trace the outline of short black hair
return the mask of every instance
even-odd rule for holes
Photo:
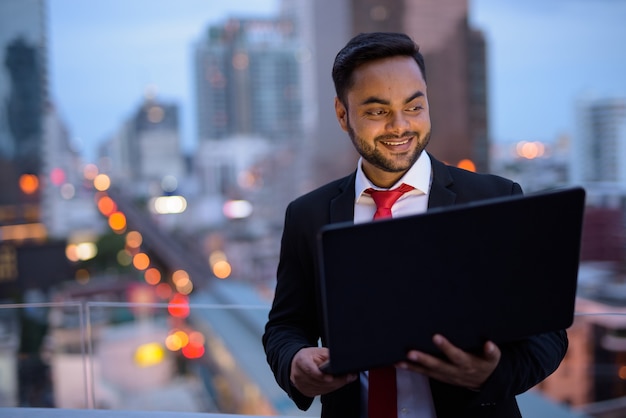
[[[412,57],[418,65],[426,81],[425,62],[417,44],[408,36],[404,33],[382,32],[372,32],[370,33],[362,33],[352,38],[336,55],[332,70],[332,76],[337,96],[342,103],[346,104],[345,97],[346,93],[353,83],[352,76],[355,69],[361,65],[379,59],[397,56],[405,56]]]

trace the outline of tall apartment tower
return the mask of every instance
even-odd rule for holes
[[[23,174],[40,174],[42,167],[42,157],[41,153],[43,122],[47,97],[45,15],[43,0],[2,0],[0,4],[0,205],[15,205],[20,200],[20,191],[18,185],[19,176]]]
[[[239,135],[260,135],[272,140],[292,140],[301,136],[301,98],[299,94],[299,51],[292,22],[279,19],[239,19],[231,18],[225,24],[210,26],[201,40],[197,43],[195,53],[195,66],[197,93],[197,123],[199,140],[214,140]]]
[[[432,130],[432,138],[427,150],[440,159],[451,165],[457,165],[464,160],[470,160],[479,172],[489,171],[489,155],[487,93],[486,46],[482,32],[469,28],[468,19],[468,0],[351,0],[353,20],[353,34],[372,31],[404,31],[417,42],[425,58]]]
[[[626,194],[626,99],[608,98],[603,99],[583,98],[578,102],[576,112],[579,125],[577,132],[573,139],[572,154],[570,168],[572,182],[587,185],[594,189],[616,190],[621,195]]]
[[[281,13],[293,19],[307,59],[302,66],[302,94],[308,110],[303,116],[305,142],[300,157],[300,191],[304,191],[354,170],[357,156],[346,133],[339,128],[334,112],[333,102],[335,94],[331,76],[333,60],[341,47],[353,36],[361,32],[380,31],[406,32],[416,40],[426,58],[428,92],[432,122],[432,137],[428,150],[438,158],[452,165],[457,165],[464,160],[470,160],[479,172],[489,171],[489,158],[486,55],[486,45],[481,33],[468,27],[468,0],[281,0]]]

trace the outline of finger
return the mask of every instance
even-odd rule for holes
[[[454,345],[447,339],[443,336],[439,334],[435,334],[433,337],[433,343],[445,354],[448,359],[454,363],[462,363],[467,361],[467,353],[462,350]]]
[[[484,351],[484,358],[488,361],[495,361],[495,362],[499,361],[501,354],[501,352],[498,346],[494,343],[490,341],[485,342]]]
[[[430,374],[430,370],[439,370],[448,368],[451,364],[446,361],[439,358],[423,352],[413,350],[406,354],[408,362],[402,362],[410,369],[417,372]],[[404,368],[401,362],[399,366]]]

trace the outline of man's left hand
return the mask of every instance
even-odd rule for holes
[[[397,363],[397,367],[420,373],[437,380],[454,385],[464,387],[471,390],[478,391],[493,372],[497,366],[501,356],[501,351],[493,342],[489,341],[484,344],[482,353],[476,354],[466,352],[455,346],[442,335],[437,334],[433,338],[433,342],[446,357],[442,359],[416,350],[411,350],[407,355],[408,361]]]

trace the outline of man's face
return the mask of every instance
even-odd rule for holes
[[[345,105],[336,97],[335,102],[336,115],[343,130],[347,131],[356,149],[363,158],[363,171],[375,185],[382,187],[390,187],[413,165],[429,141],[431,128],[425,82],[419,67],[412,57],[399,56],[374,61],[358,67],[353,74],[354,85],[347,92]]]

